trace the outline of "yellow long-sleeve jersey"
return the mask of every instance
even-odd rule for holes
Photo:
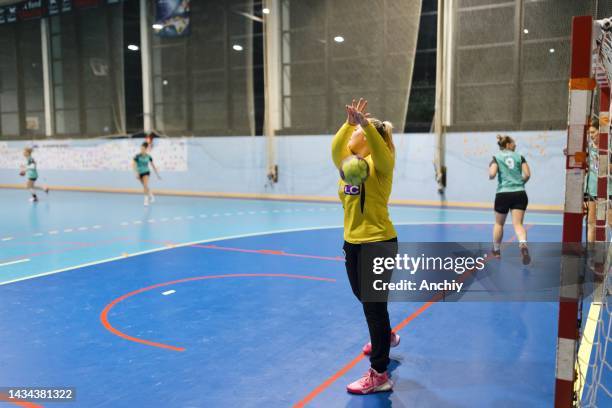
[[[393,174],[395,158],[394,154],[389,148],[382,137],[373,125],[369,125],[363,129],[371,154],[365,158],[369,166],[369,175],[365,183],[360,186],[350,186],[340,179],[338,193],[344,209],[344,239],[348,242],[354,244],[383,241],[395,238],[397,234],[389,216],[388,203],[392,188]],[[342,160],[352,154],[347,146],[350,137],[355,128],[347,122],[338,130],[332,141],[332,159],[337,168],[340,168]]]

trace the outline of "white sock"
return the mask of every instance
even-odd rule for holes
[[[501,246],[501,244],[497,242],[494,242],[493,245],[493,247],[495,251],[499,251]]]

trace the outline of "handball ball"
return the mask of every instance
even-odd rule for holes
[[[21,176],[25,176],[25,171],[20,171],[19,174]]]
[[[350,185],[357,186],[363,184],[367,178],[369,174],[369,168],[368,164],[366,160],[356,155],[352,155],[343,160],[340,167],[340,176],[346,183]]]

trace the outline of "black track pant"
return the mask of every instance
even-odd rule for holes
[[[368,276],[375,277],[371,272],[371,267],[372,263],[362,257],[362,252],[363,246],[368,244],[352,244],[345,241],[343,247],[345,254],[345,264],[349,281],[353,292],[358,299],[362,304],[370,335],[370,340],[372,344],[372,352],[370,356],[371,367],[380,373],[385,372],[389,363],[390,342],[391,328],[387,306],[387,302],[363,302],[361,294],[362,273],[368,273]],[[376,256],[394,257],[397,252],[397,237],[384,242],[396,243],[393,245],[385,245],[384,250]],[[388,280],[392,271],[388,271],[383,279]],[[368,248],[368,259],[372,254]],[[367,263],[362,270],[362,262]],[[396,248],[392,251],[389,251],[390,248]]]

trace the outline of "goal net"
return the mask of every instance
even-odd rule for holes
[[[563,231],[564,248],[571,248],[564,254],[561,269],[561,289],[560,293],[555,396],[555,407],[599,407],[612,406],[612,350],[608,353],[612,325],[610,297],[611,285],[609,240],[608,229],[610,206],[609,202],[610,160],[609,154],[610,134],[610,85],[612,81],[612,19],[595,20],[590,16],[574,17],[572,24],[571,68],[568,119],[568,131],[566,173],[566,188]],[[587,296],[581,284],[572,285],[570,271],[576,262],[584,262],[587,270],[593,275],[592,288]],[[577,258],[574,251],[577,246],[587,251]],[[590,128],[599,122],[599,132],[590,133]],[[584,239],[588,241],[586,246],[577,245]]]

